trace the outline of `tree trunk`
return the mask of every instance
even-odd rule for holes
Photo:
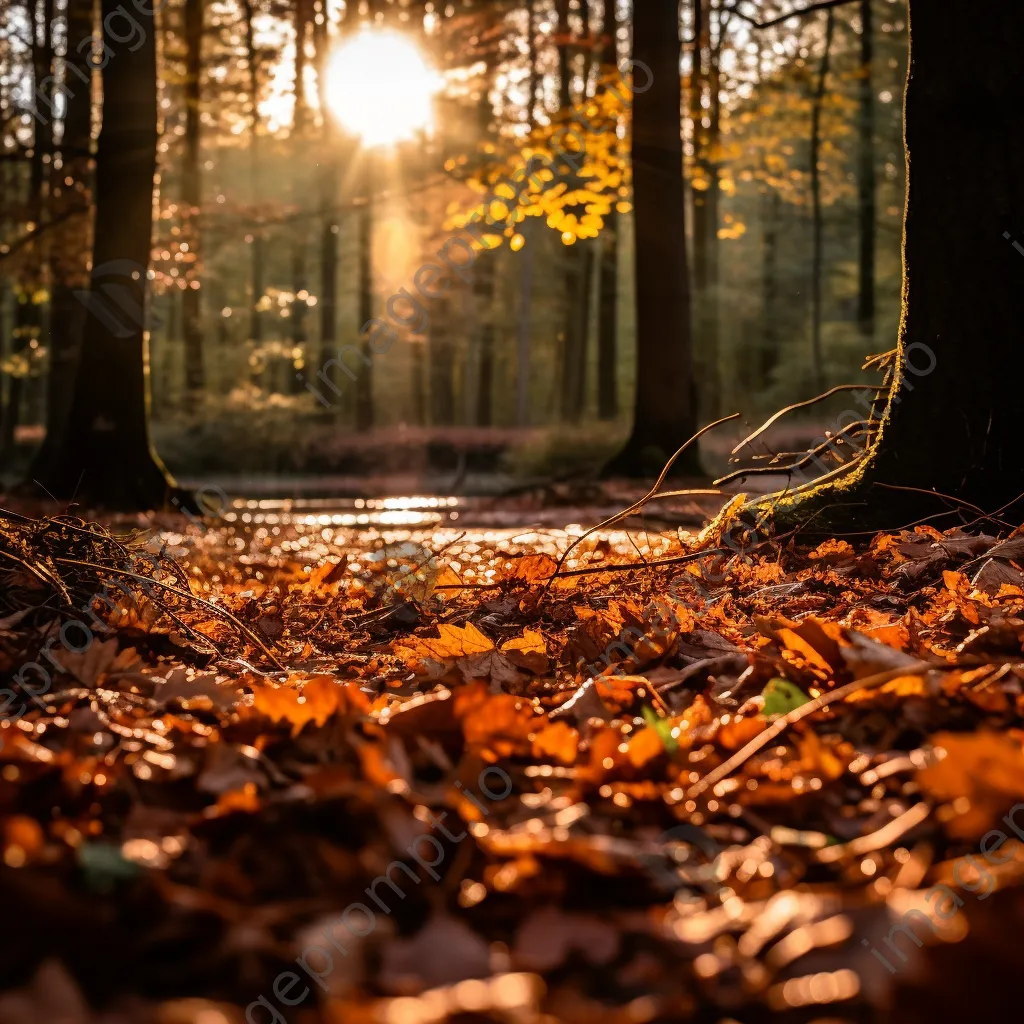
[[[493,323],[484,323],[480,329],[480,343],[478,357],[478,377],[476,418],[476,426],[486,427],[494,425],[493,393],[495,329]]]
[[[375,177],[372,169],[373,153],[371,149],[364,149],[362,155],[363,163],[363,203],[358,212],[358,326],[360,351],[362,355],[355,384],[355,428],[359,431],[368,431],[374,426],[372,355],[364,327],[373,318],[373,279],[372,256],[373,221],[373,192]]]
[[[708,188],[705,194],[705,221],[703,226],[705,251],[704,288],[700,303],[702,329],[697,343],[700,356],[698,377],[702,411],[705,418],[714,419],[721,414],[722,394],[719,327],[720,314],[719,305],[719,166],[716,161],[721,133],[721,56],[728,19],[719,8],[717,34],[713,46],[709,41],[707,78],[709,101],[708,113],[709,123],[703,149],[703,157]]]
[[[27,208],[29,221],[40,226],[47,206],[47,184],[48,170],[52,165],[54,133],[52,120],[37,113],[29,165]],[[40,338],[42,323],[42,309],[35,296],[43,282],[41,262],[34,262],[22,272],[11,349],[12,355],[21,355],[30,350],[32,341]],[[29,23],[33,90],[46,95],[44,81],[52,75],[53,55],[54,0],[44,0],[42,35],[36,24],[37,6],[34,0],[27,0],[26,7]],[[16,428],[20,421],[25,397],[27,376],[16,374],[9,378],[8,399],[0,435],[0,454],[8,456],[13,453]],[[50,249],[52,242],[45,236],[41,246],[45,255]]]
[[[617,418],[619,410],[618,400],[617,347],[618,332],[619,262],[618,236],[620,228],[618,213],[613,212],[609,217],[604,233],[600,269],[600,284],[598,326],[598,396],[598,418],[609,422]]]
[[[687,105],[691,126],[692,162],[694,179],[705,179],[705,130],[703,126],[704,66],[704,53],[707,40],[707,25],[705,0],[692,0],[692,19],[691,68]],[[693,273],[694,301],[699,305],[707,283],[707,212],[705,190],[696,187],[691,189]]]
[[[488,253],[476,265],[472,287],[477,336],[476,363],[475,416],[469,421],[478,426],[493,426],[493,391],[495,334],[494,317],[497,277],[497,253]]]
[[[823,218],[821,200],[820,152],[821,136],[821,116],[829,71],[834,25],[834,12],[830,8],[826,15],[826,26],[824,47],[812,109],[810,145],[810,173],[812,233],[811,306],[812,363],[815,387],[820,392],[824,390],[824,365],[821,336],[822,320],[823,230]]]
[[[313,32],[316,50],[317,88],[322,120],[322,145],[318,163],[318,182],[320,217],[320,294],[318,300],[320,315],[320,366],[324,365],[336,355],[335,348],[337,341],[337,295],[339,223],[337,209],[338,181],[336,151],[338,137],[328,110],[324,79],[329,48],[326,20],[314,21]]]
[[[860,9],[861,31],[861,72],[858,121],[859,141],[858,197],[859,225],[858,265],[859,270],[857,318],[860,331],[868,340],[874,337],[875,311],[876,182],[874,155],[874,89],[872,77],[873,41],[872,0],[861,0]]]
[[[904,279],[898,369],[877,443],[839,485],[818,485],[797,498],[796,512],[813,514],[823,506],[850,509],[860,529],[899,526],[905,518],[947,511],[955,502],[969,502],[990,513],[1015,504],[1024,491],[1024,463],[1019,454],[1019,383],[1024,371],[1024,355],[1018,340],[1024,317],[1023,261],[1011,243],[1024,222],[1024,139],[1019,130],[1019,113],[1024,105],[1024,76],[1020,75],[1018,43],[1024,36],[1024,6],[995,0],[979,0],[971,7],[971,43],[981,57],[983,71],[968,91],[950,70],[963,56],[964,24],[943,6],[926,0],[910,0],[910,64],[905,105],[908,189],[904,229]],[[909,491],[885,490],[880,484],[923,489],[952,497],[953,502]],[[962,514],[971,520],[977,514],[968,507]],[[1001,514],[1019,519],[1019,509]]]
[[[195,258],[190,262],[191,272],[186,272],[187,286],[182,295],[184,343],[186,404],[190,406],[205,385],[201,312],[199,219],[201,211],[201,173],[200,168],[202,47],[205,0],[186,0],[184,12],[186,56],[184,89],[185,111],[185,150],[183,162],[182,185],[185,224],[183,233]]]
[[[680,45],[677,0],[644,0],[634,8],[634,56],[651,70],[650,82],[642,71],[638,73],[634,98],[632,150],[636,237],[637,381],[633,428],[625,447],[606,468],[606,473],[636,476],[656,473],[674,450],[697,431],[692,364],[691,303],[685,239],[683,156],[680,116],[682,97],[679,70]],[[691,448],[673,467],[677,474],[700,474],[699,454]]]
[[[777,189],[766,184],[768,191],[762,198],[762,335],[759,371],[754,382],[759,388],[769,384],[771,375],[778,363],[780,354],[777,328],[778,306],[777,302],[778,280],[778,238],[780,223],[781,198]]]
[[[588,279],[590,267],[588,255],[592,247],[581,244],[563,255],[566,260],[561,385],[561,420],[569,424],[578,424],[582,416],[586,365],[586,349],[588,317],[583,314],[589,305]]]
[[[572,105],[572,65],[570,52],[571,30],[569,22],[569,14],[570,0],[554,0],[558,22],[557,27],[557,43],[560,108],[564,111],[568,111]]]
[[[452,304],[450,296],[440,296],[437,301],[436,314],[431,320],[429,345],[430,407],[430,426],[451,426],[455,419],[454,371],[454,348],[452,338]]]
[[[259,141],[259,55],[255,45],[254,32],[254,0],[243,0],[246,51],[249,77],[250,132],[249,147],[249,161],[251,202],[256,213],[254,219],[258,222],[262,215],[261,205],[262,201],[261,158]],[[250,258],[250,339],[257,348],[263,340],[262,321],[262,312],[258,307],[265,291],[263,231],[259,223],[254,223],[251,231],[252,243]]]
[[[52,459],[54,445],[62,437],[73,393],[76,364],[79,356],[85,319],[85,308],[74,295],[75,289],[87,289],[93,225],[89,203],[91,169],[91,99],[92,69],[87,60],[86,40],[91,39],[93,28],[93,5],[91,0],[69,0],[66,15],[67,35],[66,52],[63,58],[67,105],[60,148],[62,165],[51,199],[51,217],[66,217],[69,230],[62,232],[61,243],[51,250],[50,269],[53,284],[49,338],[50,362],[47,384],[46,436],[29,473],[30,478],[38,476],[39,469]]]
[[[173,484],[151,448],[148,431],[149,383],[149,332],[146,325],[147,271],[150,257],[157,130],[156,32],[146,32],[136,50],[120,47],[107,28],[105,43],[118,52],[103,70],[103,121],[97,147],[95,217],[102,230],[96,231],[89,310],[71,407],[63,439],[40,480],[57,498],[77,498],[111,507],[156,508],[164,503]],[[117,26],[118,0],[102,0],[103,22]]]

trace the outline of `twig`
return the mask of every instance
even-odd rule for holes
[[[817,2],[762,22],[733,8],[730,13],[734,13],[741,19],[757,29],[764,29],[773,27],[790,19],[818,11],[825,10],[849,3],[856,2],[856,0],[819,0]]]
[[[77,559],[57,558],[57,562],[91,569],[97,572],[125,576],[147,583],[151,583],[189,602],[201,605],[213,614],[230,622],[244,635],[250,639],[281,671],[287,671],[257,635],[227,610],[191,593],[141,574],[118,568],[105,566]]]
[[[573,542],[559,558],[555,572],[546,584],[541,596],[543,598],[547,594],[551,581],[561,574],[561,569],[572,550],[587,537],[600,530],[608,527],[632,515],[639,510],[657,494],[659,488],[664,481],[671,468],[681,455],[704,434],[722,424],[739,417],[739,412],[724,417],[704,426],[678,449],[666,463],[654,485],[646,495],[627,509],[616,514],[588,530]]]
[[[824,694],[790,712],[776,721],[732,756],[691,787],[687,793],[687,799],[693,799],[731,774],[759,750],[772,741],[790,726],[829,705],[859,691],[874,688],[902,675],[911,674],[936,667],[924,661],[917,661],[898,668],[891,669],[850,683]]]
[[[798,409],[805,408],[824,400],[841,391],[854,390],[871,390],[877,392],[884,390],[878,386],[871,387],[867,385],[851,384],[847,385],[839,385],[822,394],[810,399],[787,406],[777,411],[757,429],[731,450],[730,455],[735,455],[763,433],[779,419],[783,416]]]

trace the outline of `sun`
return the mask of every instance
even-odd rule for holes
[[[397,32],[364,29],[337,49],[330,59],[325,78],[327,103],[332,113],[346,129],[359,137],[366,146],[385,145],[413,138],[423,132],[429,133],[433,126],[433,97],[441,85],[441,77],[428,66],[419,50],[411,41]]]

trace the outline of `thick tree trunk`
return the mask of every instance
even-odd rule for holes
[[[205,0],[187,0],[184,11],[186,54],[184,92],[186,118],[185,125],[185,147],[182,181],[182,194],[185,211],[185,235],[193,257],[188,284],[182,295],[184,342],[186,403],[191,404],[205,385],[201,301],[199,220],[201,209],[201,172],[200,168],[202,47]]]
[[[979,72],[970,91],[948,70],[963,59],[964,25],[947,7],[928,0],[910,0],[911,53],[905,108],[909,183],[904,230],[905,267],[898,371],[877,444],[840,485],[815,487],[797,498],[800,515],[825,505],[849,509],[861,528],[901,525],[902,517],[936,514],[965,501],[991,514],[1024,495],[1024,459],[1020,458],[1019,391],[1024,365],[1019,336],[1024,317],[1023,259],[1010,242],[1024,227],[1024,139],[1019,130],[1020,109],[1024,108],[1024,76],[1020,75],[1018,43],[1024,36],[1024,6],[996,0],[979,0],[970,8],[971,42],[979,56]],[[905,490],[895,491],[879,485],[921,489],[952,497],[953,501]],[[969,508],[960,510],[971,520],[977,514]],[[1019,509],[1002,514],[1019,520]]]
[[[112,37],[104,40],[118,54],[103,70],[103,120],[97,148],[95,210],[97,229],[94,247],[93,284],[73,399],[62,443],[39,479],[58,498],[73,497],[107,506],[151,508],[165,503],[172,483],[152,449],[148,432],[149,382],[149,332],[146,324],[147,272],[150,257],[157,128],[156,34],[149,30],[136,50],[120,47]],[[103,21],[117,27],[118,0],[102,0]]]
[[[625,447],[606,469],[606,473],[636,475],[656,473],[675,449],[697,431],[692,364],[691,304],[686,251],[679,53],[678,3],[674,0],[644,0],[634,8],[634,56],[651,70],[650,77],[638,66],[635,77],[632,150],[634,174],[636,243],[637,375],[633,429]],[[678,474],[700,473],[698,453],[691,449],[674,467]]]
[[[860,330],[868,340],[873,338],[875,322],[875,296],[876,182],[874,148],[874,89],[872,77],[873,37],[872,0],[861,0],[860,9],[861,31],[861,71],[858,124],[858,214],[859,218],[858,263],[859,270],[857,319]]]

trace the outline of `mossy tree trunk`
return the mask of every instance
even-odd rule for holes
[[[991,513],[1024,494],[1024,458],[1020,450],[1020,383],[1024,376],[1024,349],[1019,341],[1024,319],[1024,259],[1011,242],[1024,236],[1024,141],[1020,131],[1020,112],[1024,105],[1024,75],[1020,74],[1019,40],[1024,38],[1024,5],[978,0],[968,13],[975,62],[970,90],[948,70],[962,60],[964,22],[954,9],[926,0],[910,0],[910,63],[905,104],[908,187],[904,232],[903,309],[899,340],[899,364],[879,438],[855,471],[834,484],[808,490],[780,511],[819,511],[826,504],[850,510],[860,528],[891,527],[965,502]],[[836,524],[839,516],[819,515],[816,522]]]

